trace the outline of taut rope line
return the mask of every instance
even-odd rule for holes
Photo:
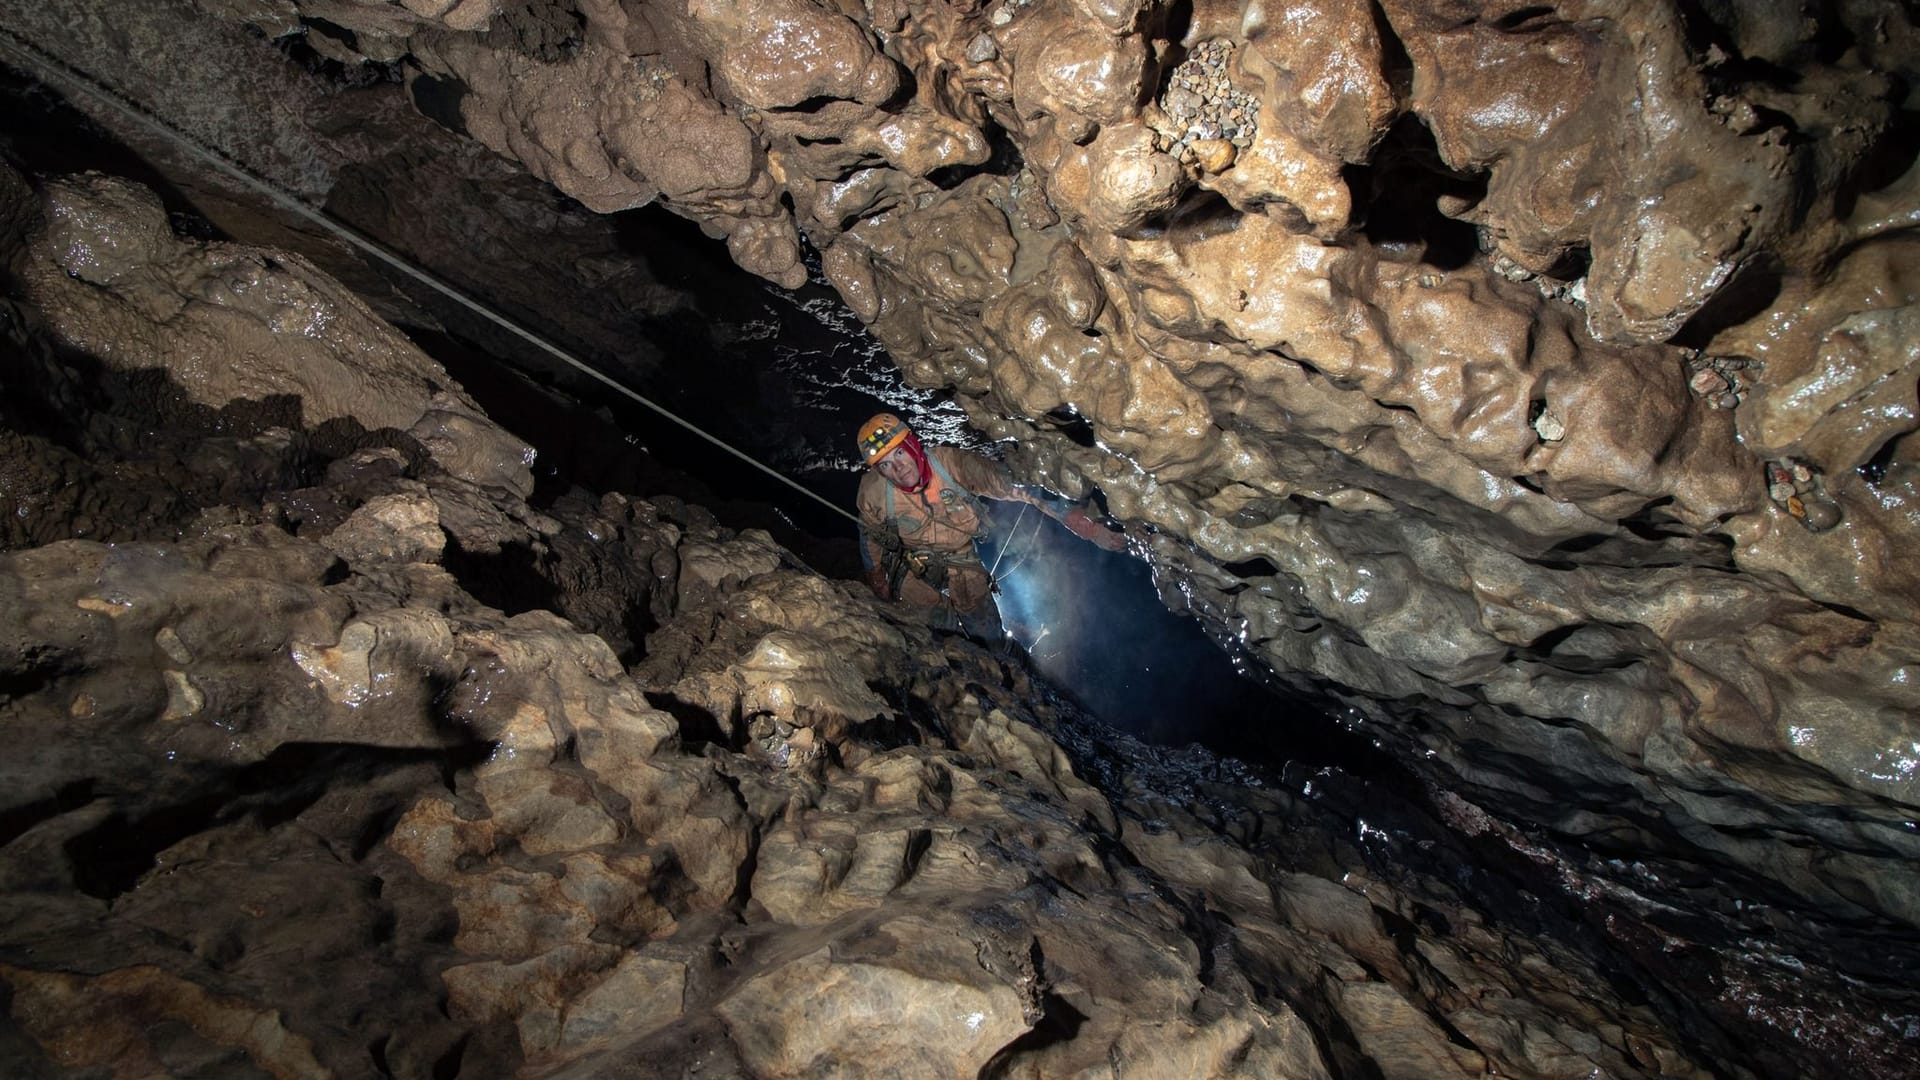
[[[365,236],[184,135],[92,78],[7,30],[0,30],[0,50],[21,59],[46,82],[60,82],[77,89],[243,186],[340,237],[344,241],[504,329],[555,358],[813,500],[833,512],[858,524],[856,515],[702,429],[445,282]]]

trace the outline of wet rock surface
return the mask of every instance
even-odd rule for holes
[[[1361,951],[1360,985],[1320,980],[1310,998],[1259,961],[1246,978],[1305,1018],[1329,1073],[1474,1071],[1817,1074],[1908,1075],[1915,1032],[1916,775],[1913,265],[1913,26],[1904,8],[1865,1],[1815,6],[1578,3],[1468,12],[1449,4],[750,4],[205,5],[275,35],[302,32],[349,71],[393,70],[414,103],[597,211],[656,202],[697,221],[747,269],[790,287],[807,279],[808,255],[921,388],[949,387],[1025,475],[1074,495],[1097,487],[1155,565],[1164,594],[1342,713],[1435,792],[1446,835],[1520,855],[1592,910],[1568,915],[1625,962],[1661,1038],[1602,1004],[1571,1028],[1630,1032],[1561,1066],[1524,1056],[1543,1020],[1485,1019],[1432,987],[1483,985],[1532,1001],[1506,927],[1492,967],[1404,966],[1405,986]],[[603,636],[685,738],[772,769],[848,767],[874,699],[919,717],[882,691],[822,681],[807,658],[859,646],[907,664],[868,628],[807,622],[783,587],[684,568],[774,556],[672,541],[613,559],[596,538],[657,530],[639,503],[526,506],[452,467],[470,431],[415,425],[437,406],[408,357],[345,446],[315,427],[356,376],[329,377],[306,409],[154,457],[133,434],[65,431],[15,408],[7,474],[45,507],[7,524],[17,547],[71,537],[187,543],[206,508],[239,505],[263,527],[309,536],[342,565],[443,566],[466,595],[504,603],[508,568],[543,567],[577,584],[545,605]],[[40,243],[22,273],[58,343],[138,368],[162,363],[176,337],[81,336],[184,301],[149,279],[217,282],[122,191],[103,244]],[[808,1043],[740,1043],[806,978],[837,978],[842,1002],[898,991],[858,944],[837,976],[800,946],[693,1021],[741,1067],[774,1076],[813,1069]],[[1038,1054],[1067,1023],[969,972],[944,991]],[[567,1061],[560,1013],[525,1022],[485,967],[462,995],[464,1017],[513,1017],[530,1061]],[[117,40],[100,14],[7,3],[5,22],[81,52]],[[574,958],[516,975],[562,997],[614,962]],[[253,136],[297,190],[322,190],[322,177],[271,127]],[[195,716],[211,696],[183,671],[149,686],[152,708]],[[196,293],[180,311],[211,312],[271,341],[272,314]],[[871,1053],[877,1069],[977,1069],[979,1045],[955,1041],[922,1063]],[[1128,859],[1161,873],[1150,828],[1127,832],[1116,787],[1101,783]],[[249,411],[200,388],[190,348],[174,354],[182,408]],[[323,284],[259,264],[248,284],[312,305]],[[169,101],[192,89],[153,86],[157,28],[116,61]],[[1394,941],[1436,934],[1418,899],[1383,924]],[[367,661],[357,646],[317,665],[345,695]],[[1202,1053],[1231,1028],[1148,1043]],[[501,840],[457,828],[470,863]],[[673,986],[672,969],[639,965],[625,979]],[[854,919],[871,881],[826,905]],[[562,813],[569,844],[604,827]],[[1024,724],[1046,720],[1024,702],[995,705]],[[365,341],[388,340],[341,299]],[[435,889],[494,889],[444,873]],[[377,183],[340,186],[361,207]]]

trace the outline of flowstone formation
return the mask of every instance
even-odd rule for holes
[[[670,3],[563,0],[400,3],[204,4],[352,63],[397,63],[416,102],[594,209],[658,203],[697,221],[747,269],[790,287],[807,278],[805,250],[917,385],[955,388],[979,429],[1012,440],[1024,475],[1076,496],[1096,486],[1156,564],[1169,602],[1197,613],[1285,677],[1346,702],[1354,723],[1426,775],[1501,815],[1607,855],[1671,857],[1725,876],[1731,890],[1869,927],[1920,925],[1920,760],[1914,440],[1916,400],[1914,24],[1894,1],[1686,4],[1641,0],[1511,4],[1076,0]]]
[[[173,235],[153,194],[103,174],[27,182],[0,170],[0,253],[20,292],[5,303],[0,505],[10,526],[0,568],[0,910],[0,1053],[11,1077],[234,1076],[1168,1077],[1721,1076],[1708,1063],[1738,1053],[1713,1020],[1519,916],[1513,881],[1471,863],[1457,835],[1333,779],[1308,799],[1197,752],[1151,752],[1077,718],[1014,658],[920,626],[851,584],[811,574],[763,532],[730,530],[679,500],[573,490],[534,507],[526,446],[477,411],[448,375],[297,254]],[[547,604],[508,611],[477,599],[513,575],[545,584]],[[1405,854],[1374,850],[1349,824],[1361,812],[1410,841]]]

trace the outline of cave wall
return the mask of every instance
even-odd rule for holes
[[[1760,1051],[1734,1042],[1751,1000],[1714,1001],[1696,977],[1640,980],[1638,961],[1608,954],[1579,916],[1528,900],[1546,874],[1472,849],[1494,823],[1457,800],[1449,823],[1360,779],[1320,773],[1299,789],[1198,748],[1145,747],[1088,719],[1035,678],[1022,657],[928,628],[923,616],[807,570],[762,530],[734,530],[678,498],[576,490],[535,507],[527,446],[478,410],[448,372],[296,252],[175,234],[154,192],[103,173],[30,179],[0,168],[0,264],[19,288],[0,305],[0,741],[0,1054],[10,1075],[80,1080],[106,1076],[1145,1076],[1266,1078],[1647,1075],[1707,1080],[1719,1059],[1752,1062],[1775,1076],[1834,1052],[1876,1077],[1898,1075],[1898,1041],[1823,998],[1820,1031]],[[544,596],[502,600],[509,577]]]
[[[1156,564],[1166,592],[1278,671],[1349,701],[1356,726],[1470,797],[1606,849],[1671,852],[1741,870],[1830,912],[1920,922],[1916,852],[1914,411],[1912,21],[1898,4],[1059,3],[370,3],[201,4],[354,63],[401,63],[415,104],[599,211],[657,202],[696,221],[747,269],[790,287],[807,279],[807,253],[917,385],[956,388],[976,427],[1011,440],[1024,475],[1076,495],[1096,486]]]
[[[817,267],[920,387],[950,387],[1027,477],[1074,494],[1097,487],[1155,567],[1163,593],[1342,714],[1444,794],[1461,834],[1502,837],[1608,911],[1608,932],[1691,976],[1662,919],[1696,901],[1855,979],[1894,972],[1917,911],[1915,664],[1912,25],[1897,4],[1244,5],[1046,4],[199,3],[229,26],[214,34],[181,9],[3,1],[4,23],[102,72],[297,193],[376,202],[377,183],[338,177],[411,136],[391,93],[348,121],[337,91],[269,66],[221,70],[230,99],[168,71],[220,67],[260,30],[404,85],[412,106],[601,212],[652,201],[699,222],[747,269],[792,287]],[[343,439],[332,461],[365,449],[366,431],[285,434],[286,418],[220,412],[260,392],[313,398],[313,423],[363,416],[405,450],[353,460],[281,519],[324,535],[382,496],[337,542],[347,563],[434,563],[441,529],[463,550],[561,548],[556,520],[473,485],[516,487],[518,442],[476,421],[471,402],[373,315],[297,256],[182,242],[138,191],[96,177],[8,190],[7,242],[43,238],[8,280],[66,348],[178,372],[172,408],[215,429],[188,459],[194,490],[159,492],[138,468],[67,459],[31,484],[82,502],[10,521],[10,549],[71,535],[144,542]],[[1239,924],[1293,895],[1286,931],[1242,956],[1256,1000],[1283,985],[1336,1072],[1366,1059],[1474,1065],[1459,1040],[1512,1071],[1550,1068],[1502,1042],[1550,1028],[1611,1072],[1690,1073],[1689,1040],[1616,1000],[1554,997],[1599,980],[1563,956],[1533,986],[1512,986],[1515,939],[1477,939],[1465,964],[1396,921],[1477,925],[1485,917],[1429,882],[1299,942],[1299,920],[1338,920],[1363,852],[1342,848],[1321,867],[1338,892],[1252,864],[1261,887],[1236,892],[1238,855],[1136,832],[1117,854],[1118,821],[1091,844],[1102,859],[1141,862]],[[1787,983],[1807,1012],[1891,1028],[1802,1036],[1802,1014],[1742,996],[1759,977],[1719,972],[1704,997],[1798,1044],[1768,1075],[1865,1044],[1874,1075],[1899,1075],[1898,1015]],[[299,632],[352,660],[337,593],[366,595],[312,548],[216,516],[185,562],[210,565],[233,547],[252,580],[286,578],[332,622]],[[632,565],[760,568],[775,556],[680,516],[618,503],[572,510],[573,538],[632,534]],[[20,581],[52,579],[66,653],[20,638],[16,658],[127,668],[67,606],[100,556],[65,548],[8,564]],[[462,1015],[529,1024],[495,1049],[560,1047],[537,1001],[601,986],[608,954],[586,951]],[[648,628],[621,624],[619,595],[666,621],[680,610],[594,559],[567,614],[625,653]],[[15,1009],[38,1020],[81,998],[112,1014],[172,983],[78,982],[12,972]],[[766,580],[733,602],[763,630],[817,634],[807,604],[843,614],[844,597]],[[732,640],[687,692],[724,711],[792,638]],[[495,837],[559,826],[519,821],[443,834],[448,850],[533,893],[552,884],[471,860],[519,856]],[[450,678],[506,632],[437,577],[420,593],[469,617]],[[702,654],[722,597],[701,595],[656,644],[683,662]],[[1179,1020],[1238,1053],[1285,1015],[1235,1002],[1225,1027]],[[202,710],[195,679],[154,670],[130,710]],[[1005,1036],[1059,1022],[1014,971]],[[460,951],[503,968],[567,946],[559,935]],[[669,902],[674,918],[746,907],[754,891],[711,888]],[[512,633],[558,636],[595,680],[619,681],[595,647],[535,618]],[[682,873],[623,866],[621,890],[686,889]],[[1097,1058],[1113,1045],[1100,1029],[1034,1054]],[[391,821],[332,815],[314,826],[346,843]],[[488,889],[421,850],[434,889]],[[791,732],[729,733],[741,754],[776,752]],[[524,812],[467,789],[458,800],[471,819]],[[407,749],[440,753],[446,740],[408,712]],[[204,362],[230,332],[250,364],[225,370]],[[1498,999],[1526,1022],[1466,1015],[1464,1003]],[[210,586],[191,569],[152,588],[184,596]],[[1169,986],[1220,985],[1198,955]],[[596,787],[618,830],[653,828]],[[571,775],[580,759],[564,740],[535,749]],[[777,816],[721,800],[750,833]],[[93,485],[148,526],[85,504]],[[30,805],[59,811],[78,789],[55,784]],[[977,826],[1028,814],[1024,805],[978,808]],[[157,622],[126,634],[149,666]],[[1142,796],[1135,822],[1185,812]],[[508,716],[490,714],[479,735],[511,742]],[[676,971],[671,960],[623,976],[650,984]],[[609,301],[586,273],[580,313]],[[54,869],[65,841],[29,834]],[[857,713],[828,678],[808,691]],[[364,376],[329,368],[341,355],[369,360]],[[1323,960],[1274,977],[1302,947]],[[663,659],[647,686],[676,687]],[[801,962],[780,979],[828,978]]]

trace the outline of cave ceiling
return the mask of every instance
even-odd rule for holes
[[[1007,441],[1023,474],[1075,497],[1096,486],[1189,603],[1275,669],[1349,691],[1388,740],[1473,782],[1481,743],[1522,754],[1575,790],[1629,792],[1635,815],[1803,831],[1850,851],[1908,849],[1920,782],[1915,746],[1916,386],[1912,24],[1898,4],[1017,3],[333,2],[201,5],[354,64],[400,62],[413,102],[597,212],[657,203],[700,224],[746,269],[789,288],[807,282],[807,253],[916,386],[953,388],[978,430]],[[1799,883],[1820,898],[1920,921],[1912,871],[1841,853]],[[1535,812],[1573,831],[1633,830],[1603,807],[1538,805]],[[1422,730],[1394,719],[1409,700],[1429,717]],[[1708,843],[1737,862],[1744,842],[1718,836]]]
[[[1894,1],[1608,0],[1489,4],[1426,0],[1149,3],[1144,0],[626,0],[197,0],[198,11],[270,39],[292,38],[342,70],[383,72],[378,110],[411,109],[602,215],[657,205],[695,223],[742,268],[785,290],[827,282],[919,391],[946,391],[1025,478],[1077,497],[1096,490],[1154,568],[1164,594],[1295,686],[1338,701],[1354,726],[1436,783],[1566,839],[1686,857],[1840,919],[1920,925],[1920,441],[1920,175],[1914,89],[1920,53],[1910,10]],[[334,162],[303,162],[281,127],[306,123],[263,72],[233,121],[286,188],[324,198],[342,166],[392,149],[333,131]],[[6,2],[6,22],[42,40],[113,36],[107,8]],[[73,266],[48,264],[21,280],[55,322],[89,323]]]

